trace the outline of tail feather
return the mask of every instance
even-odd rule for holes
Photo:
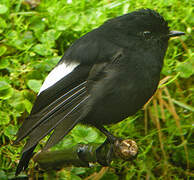
[[[45,150],[53,146],[59,142],[63,137],[71,131],[76,124],[84,118],[88,111],[88,109],[83,112],[82,114],[83,110],[81,107],[82,104],[87,100],[89,96],[87,96],[77,105],[73,108],[72,109],[66,116],[67,117],[62,118],[54,130],[54,131],[47,142],[44,148],[44,150]],[[74,121],[71,120],[74,119]]]
[[[23,153],[18,165],[15,173],[16,176],[22,171],[26,169],[28,166],[28,164],[33,155],[33,152],[37,144],[36,144],[27,151]]]

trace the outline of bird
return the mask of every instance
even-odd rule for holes
[[[148,9],[140,9],[106,21],[99,27],[89,32],[73,43],[66,51],[54,69],[47,76],[41,87],[30,114],[25,120],[17,132],[15,144],[27,137],[27,142],[23,148],[20,160],[16,170],[16,175],[27,168],[35,148],[41,139],[50,133],[50,136],[42,150],[46,150],[58,143],[62,139],[79,123],[91,126],[100,130],[107,138],[110,143],[114,143],[115,137],[103,126],[117,123],[134,114],[150,99],[156,90],[160,79],[160,74],[163,64],[164,57],[167,49],[169,38],[186,34],[184,32],[176,31],[170,31],[168,23],[159,13],[154,10]]]

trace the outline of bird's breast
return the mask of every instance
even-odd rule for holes
[[[93,122],[98,122],[102,124],[110,124],[115,123],[121,121],[131,115],[135,114],[149,99],[154,93],[157,87],[159,81],[160,71],[154,74],[150,73],[150,69],[145,67],[139,69],[137,64],[137,67],[132,69],[128,68],[128,71],[124,68],[120,68],[120,71],[113,71],[111,75],[95,85],[95,87],[91,91],[92,105],[92,109],[88,116],[87,121]]]

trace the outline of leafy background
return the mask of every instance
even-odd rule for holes
[[[112,163],[112,167],[109,168],[96,165],[92,168],[77,168],[73,167],[53,173],[52,176],[58,179],[130,179],[191,179],[194,175],[192,171],[194,168],[194,142],[193,127],[194,77],[194,61],[192,49],[193,42],[192,35],[194,20],[192,4],[192,0],[166,0],[162,1],[152,0],[119,0],[115,1],[109,0],[14,0],[1,0],[0,3],[0,142],[1,146],[0,151],[0,179],[10,179],[14,178],[14,173],[24,141],[18,145],[13,146],[12,143],[19,127],[29,113],[41,85],[44,79],[50,71],[60,59],[63,54],[73,41],[100,25],[106,20],[140,8],[149,8],[154,9],[161,13],[168,21],[171,29],[178,30],[186,32],[186,35],[170,40],[161,76],[162,82],[158,91],[151,101],[140,111],[134,116],[129,118],[118,124],[108,127],[116,136],[125,137],[129,137],[137,141],[139,148],[139,153],[136,159],[130,162],[126,162],[120,161]],[[103,142],[105,137],[96,130],[90,127],[78,126],[62,141],[52,149],[54,150],[73,145],[77,143]],[[50,174],[37,172],[36,177],[49,178]],[[34,165],[31,161],[29,168],[34,170]],[[20,177],[26,178],[25,172]],[[41,144],[37,150],[42,146]]]

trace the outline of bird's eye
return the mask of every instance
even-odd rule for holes
[[[144,30],[143,35],[145,39],[150,39],[152,34],[150,31],[145,31]]]

